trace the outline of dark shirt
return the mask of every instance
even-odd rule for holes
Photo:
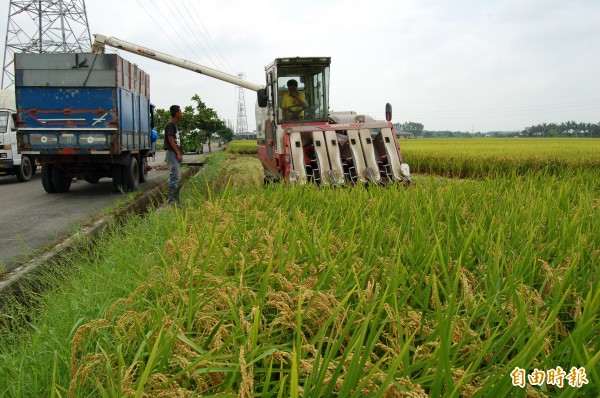
[[[177,146],[179,147],[179,140],[178,131],[175,123],[171,120],[166,124],[165,128],[164,149],[166,150],[170,150],[174,151],[173,147],[172,149],[168,139],[169,135],[173,136],[174,139]]]

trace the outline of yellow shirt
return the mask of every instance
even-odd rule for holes
[[[287,92],[282,95],[281,109],[288,110],[292,106],[297,112],[300,108],[305,106],[301,102],[294,98]],[[306,101],[304,92],[298,92],[300,100],[302,100],[305,105]],[[299,113],[300,118],[304,116],[304,111]]]

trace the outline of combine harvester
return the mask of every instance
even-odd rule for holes
[[[112,37],[96,34],[93,53],[104,53],[106,45],[180,67],[246,88],[257,93],[256,119],[257,127],[258,155],[264,168],[266,180],[282,180],[300,183],[330,184],[377,183],[383,184],[397,182],[410,183],[410,172],[408,164],[404,163],[391,119],[392,113],[390,104],[386,104],[386,121],[378,121],[355,112],[329,112],[329,72],[331,59],[327,57],[312,57],[278,58],[266,68],[266,85],[255,84],[219,71]],[[289,80],[295,80],[304,99],[301,105],[283,108],[283,100]]]

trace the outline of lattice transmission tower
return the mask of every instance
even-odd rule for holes
[[[238,87],[239,92],[238,99],[237,125],[236,130],[236,136],[239,138],[247,138],[248,132],[247,118],[246,113],[246,109],[244,95],[244,87]],[[242,73],[239,73],[238,77],[242,79],[246,76]]]
[[[14,84],[14,69],[13,65],[14,53],[48,53],[91,52],[91,38],[84,0],[11,0],[9,8],[2,76],[0,88],[8,88]]]

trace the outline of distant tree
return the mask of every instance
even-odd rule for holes
[[[226,127],[224,123],[223,124],[223,128],[217,132],[221,141],[221,142],[225,143],[230,142],[234,137],[234,133],[232,128]]]
[[[171,118],[169,110],[161,109],[156,109],[154,119],[155,117],[155,129],[162,137],[164,130],[164,128],[166,124]]]
[[[210,142],[212,134],[218,135],[220,140],[227,142],[233,138],[233,132],[230,128],[226,127],[225,123],[220,119],[216,111],[206,105],[197,94],[190,98],[196,103],[193,105],[184,106],[183,115],[177,125],[179,130],[182,144],[184,151],[195,150],[202,148],[201,145],[208,142],[210,152]],[[171,118],[169,110],[157,109],[155,112],[155,118],[156,128],[160,135],[164,131],[164,127]]]
[[[226,129],[225,123],[218,116],[217,112],[207,106],[198,95],[193,95],[192,100],[196,102],[195,111],[197,112],[197,116],[195,120],[196,124],[195,125],[199,131],[202,131],[208,142],[210,151],[211,138],[213,134],[217,134]]]
[[[182,117],[178,123],[178,129],[180,132],[181,142],[184,152],[188,152],[200,150],[205,139],[204,136],[204,132],[198,128],[198,117],[193,106],[185,106]]]
[[[569,121],[558,124],[554,123],[543,123],[525,128],[521,133],[522,136],[563,137],[583,137],[587,138],[594,137],[600,137],[600,124],[588,123],[578,123],[574,121]]]
[[[412,133],[416,136],[421,136],[423,133],[424,125],[420,123],[412,122],[405,122],[407,123],[403,123],[399,124],[400,130]]]

